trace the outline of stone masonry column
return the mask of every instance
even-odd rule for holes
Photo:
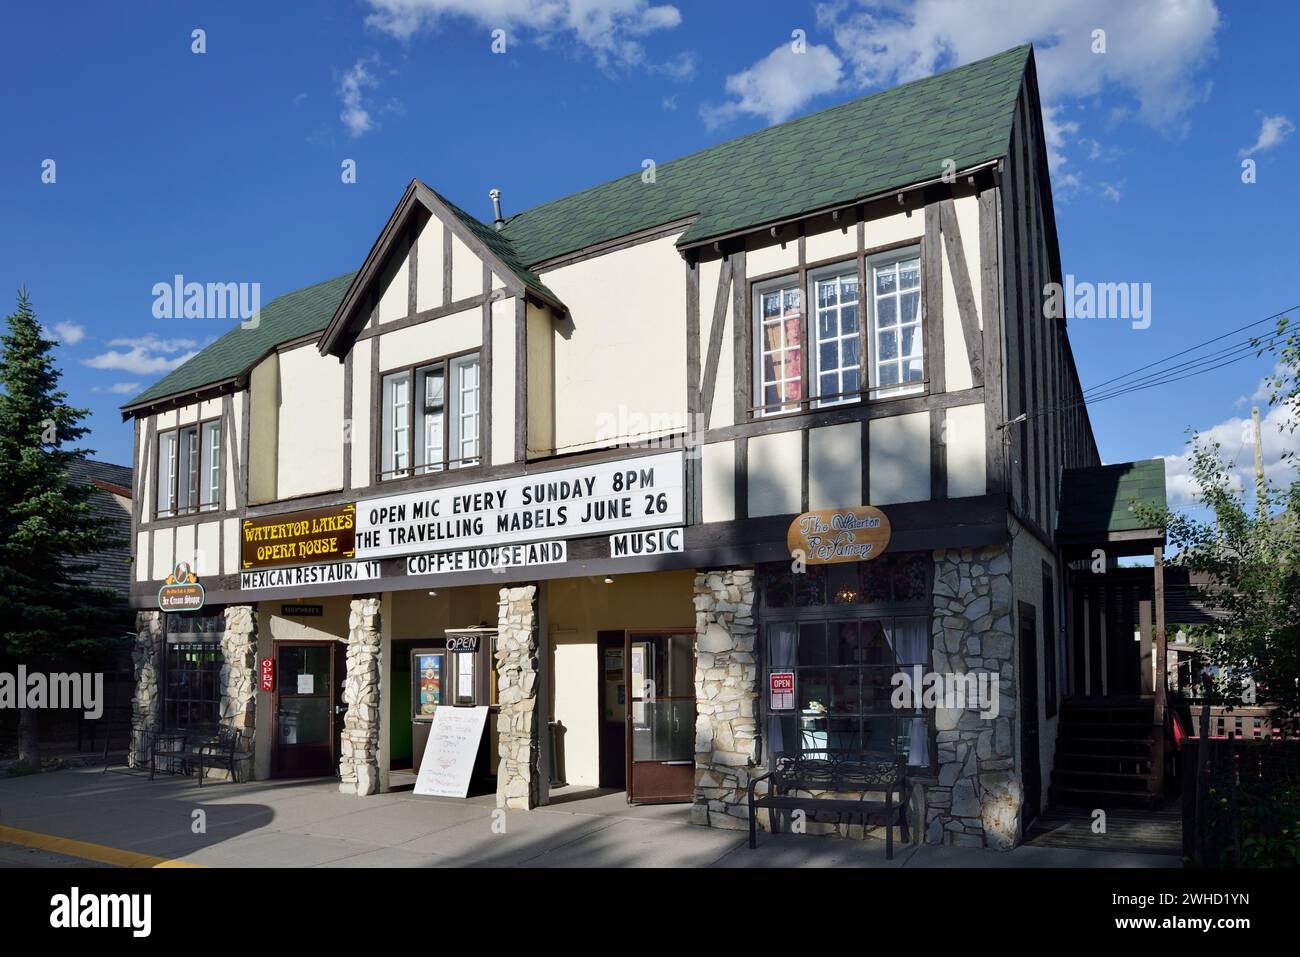
[[[536,711],[538,668],[538,587],[534,584],[500,588],[497,647],[498,695],[499,706],[498,727],[497,807],[514,809],[531,809],[537,806],[540,792],[539,751],[539,729]]]
[[[341,739],[339,791],[364,796],[376,793],[379,787],[379,749],[381,663],[380,600],[376,595],[352,599],[350,604],[349,627],[343,700],[347,707]]]
[[[132,702],[132,729],[148,731],[158,730],[162,723],[162,691],[161,686],[165,633],[163,612],[155,610],[137,612],[136,619],[137,634],[133,649],[134,691]],[[149,756],[138,749],[148,746],[141,736],[132,733],[127,764],[132,767],[147,765]]]
[[[757,676],[756,648],[757,630],[754,615],[754,569],[705,570],[695,574],[696,648],[695,694],[696,698],[695,785],[691,817],[692,823],[735,829],[748,827],[747,790],[755,759]]]
[[[224,608],[225,628],[221,642],[223,662],[220,678],[221,695],[220,710],[220,725],[236,730],[241,736],[240,751],[252,753],[255,728],[257,681],[257,628],[256,609],[250,605],[231,605]]]
[[[928,843],[1008,849],[1017,842],[1019,809],[1023,793],[1021,779],[1014,766],[1014,743],[1016,732],[1016,676],[1011,611],[1013,596],[1009,547],[1000,545],[977,549],[938,550],[934,553],[933,664],[935,673],[982,677],[999,700],[996,715],[982,716],[979,707],[968,702],[965,709],[939,707],[936,712],[938,783],[926,789],[925,837]]]

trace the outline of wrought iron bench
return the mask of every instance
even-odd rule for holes
[[[896,762],[888,756],[858,753],[823,752],[817,755],[777,755],[775,769],[751,779],[748,790],[749,822],[749,847],[755,849],[757,841],[757,810],[767,808],[773,833],[779,832],[778,811],[801,810],[813,815],[822,812],[835,813],[837,821],[846,815],[859,817],[864,827],[874,818],[884,824],[886,832],[886,858],[893,860],[893,826],[898,824],[903,842],[910,841],[907,818],[907,757],[899,756]],[[756,784],[768,780],[768,793],[762,796],[756,795]],[[856,797],[818,797],[809,792],[822,792],[831,795],[857,794]],[[882,794],[880,799],[869,794]]]
[[[168,732],[156,732],[149,750],[150,780],[154,778],[160,762],[165,764],[167,773],[176,773],[176,764],[180,763],[180,773],[188,774],[193,769],[197,770],[199,787],[203,786],[205,773],[208,768],[226,768],[234,781],[238,763],[252,756],[239,750],[241,735],[234,729],[223,726],[215,729],[200,727]]]
[[[228,770],[231,782],[236,780],[236,767],[239,761],[249,758],[250,754],[240,751],[239,746],[242,737],[237,730],[222,725],[216,733],[199,742],[189,761],[198,771],[199,787],[203,786],[205,771],[209,768],[224,768]]]

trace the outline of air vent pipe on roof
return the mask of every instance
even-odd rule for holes
[[[493,203],[494,217],[493,225],[496,230],[500,231],[505,223],[502,214],[500,201],[501,193],[499,189],[494,188],[490,190],[489,195]]]

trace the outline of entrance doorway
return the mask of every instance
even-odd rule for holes
[[[1029,825],[1038,816],[1041,803],[1041,778],[1038,713],[1038,634],[1035,606],[1018,601],[1021,689],[1021,750],[1024,796],[1022,822],[1022,833],[1028,830]]]
[[[339,756],[339,743],[343,722],[342,685],[346,670],[344,646],[338,642],[277,642],[276,690],[274,694],[274,747],[272,761],[272,774],[277,777],[301,777],[327,775],[336,772]]]
[[[626,722],[628,803],[662,803],[691,801],[694,787],[694,732],[695,728],[694,649],[695,632],[691,631],[628,632],[624,644],[624,666],[627,707]]]
[[[627,677],[625,665],[626,632],[619,630],[597,632],[598,656],[598,700],[600,716],[598,729],[599,751],[598,784],[601,789],[625,790],[627,786]]]

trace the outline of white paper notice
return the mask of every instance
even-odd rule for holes
[[[310,674],[299,674],[297,677],[297,694],[314,694],[314,676]]]
[[[435,711],[414,791],[415,794],[466,798],[476,757],[485,726],[488,712],[488,706],[468,707],[441,706]]]

